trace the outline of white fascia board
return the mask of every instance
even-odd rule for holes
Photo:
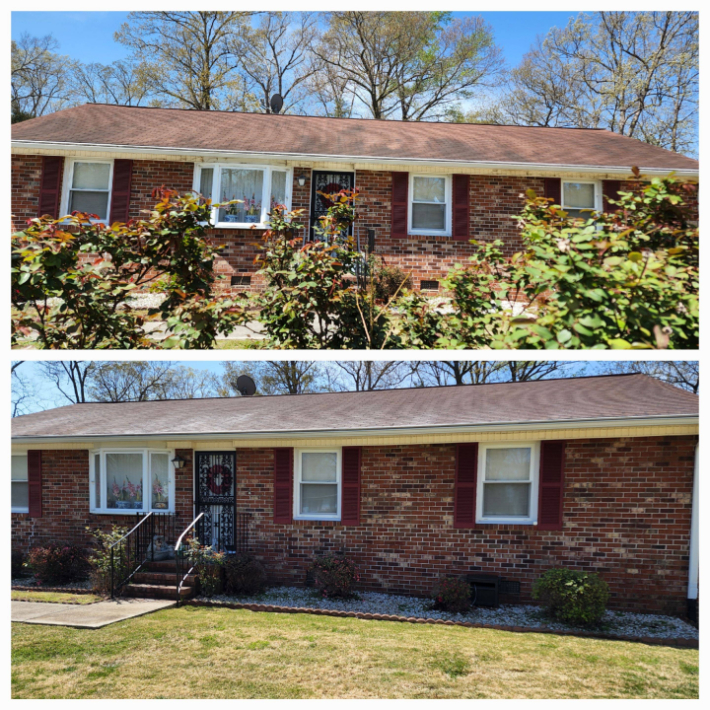
[[[240,433],[236,432],[220,432],[199,434],[166,432],[160,434],[138,435],[122,434],[108,435],[104,434],[72,436],[19,436],[11,438],[14,444],[37,445],[61,442],[90,443],[100,440],[117,439],[136,441],[147,441],[159,439],[168,439],[172,441],[260,440],[282,437],[307,439],[314,438],[328,438],[359,437],[368,438],[380,436],[417,436],[437,434],[461,434],[521,431],[536,431],[560,429],[590,429],[608,427],[643,427],[697,425],[700,419],[696,414],[670,417],[645,417],[603,418],[584,420],[561,420],[533,422],[489,424],[472,425],[468,424],[421,427],[383,427],[372,429],[284,430]]]
[[[134,154],[139,155],[152,154],[156,157],[166,158],[171,156],[193,158],[204,160],[226,159],[255,160],[275,160],[295,162],[321,162],[354,164],[387,164],[407,166],[431,166],[455,169],[464,167],[488,170],[533,171],[558,174],[566,172],[572,173],[607,174],[629,177],[631,173],[630,166],[602,166],[476,161],[447,161],[431,159],[360,156],[339,156],[314,154],[255,152],[161,147],[157,146],[128,146],[104,144],[78,144],[15,140],[10,143],[13,149],[32,149],[50,151],[54,154],[71,153],[78,151],[99,151],[111,154],[126,155]],[[678,169],[674,170],[662,168],[638,166],[642,175],[653,176],[665,176],[672,172],[681,177],[692,179],[698,179],[699,170]]]

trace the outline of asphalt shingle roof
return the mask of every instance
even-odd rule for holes
[[[339,393],[176,400],[123,403],[91,403],[72,405],[14,418],[12,422],[12,438],[31,437],[240,434],[267,432],[282,433],[374,429],[569,421],[608,418],[626,418],[698,415],[698,396],[644,375],[626,375],[463,386]]]
[[[271,154],[394,160],[401,159],[469,163],[489,163],[630,168],[698,171],[698,161],[646,143],[605,130],[459,124],[258,114],[87,104],[12,125],[12,139],[80,145],[186,149],[197,151],[228,151]]]

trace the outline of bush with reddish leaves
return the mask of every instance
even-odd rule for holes
[[[432,595],[434,602],[434,608],[454,613],[464,613],[469,610],[471,603],[471,596],[472,592],[471,587],[468,583],[461,579],[453,577],[445,577],[439,582]]]
[[[36,580],[40,584],[62,584],[80,580],[85,578],[89,570],[89,565],[85,551],[78,546],[66,544],[51,544],[43,547],[35,547],[30,550],[28,557],[28,565]]]
[[[323,597],[332,597],[349,598],[354,595],[354,586],[360,579],[360,574],[354,561],[345,557],[329,555],[316,558],[311,567],[315,586],[319,590]]]

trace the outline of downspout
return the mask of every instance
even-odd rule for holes
[[[694,473],[690,537],[688,589],[687,598],[696,602],[698,598],[699,560],[699,451],[699,445],[696,445],[695,454]],[[696,605],[688,603],[689,608]]]

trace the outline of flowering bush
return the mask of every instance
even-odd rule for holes
[[[265,569],[261,562],[249,554],[228,556],[224,564],[225,592],[232,594],[244,594],[249,595],[261,593],[267,587],[267,577]]]
[[[92,530],[87,526],[86,531],[94,537],[94,549],[88,559],[90,567],[90,578],[93,590],[98,593],[111,593],[111,556],[110,547],[125,536],[128,531],[126,527],[119,527],[114,525],[109,533],[98,529]],[[129,564],[129,557],[117,548],[114,553],[115,582],[125,579],[128,574]]]
[[[548,571],[535,581],[533,588],[533,597],[542,601],[550,615],[557,620],[574,625],[587,626],[597,624],[603,616],[609,596],[608,584],[596,574],[563,568],[555,568]]]
[[[434,608],[455,613],[464,613],[471,607],[471,587],[468,583],[461,579],[453,577],[444,577],[438,584],[434,590],[432,597],[434,601]]]
[[[311,567],[316,588],[320,591],[323,597],[338,597],[345,598],[352,597],[354,593],[354,586],[360,579],[360,574],[354,561],[345,557],[327,555],[321,557],[317,557]]]
[[[30,550],[28,558],[28,565],[39,584],[61,584],[85,578],[89,568],[86,554],[84,550],[78,546],[66,544],[51,544],[44,547],[35,547]]]

